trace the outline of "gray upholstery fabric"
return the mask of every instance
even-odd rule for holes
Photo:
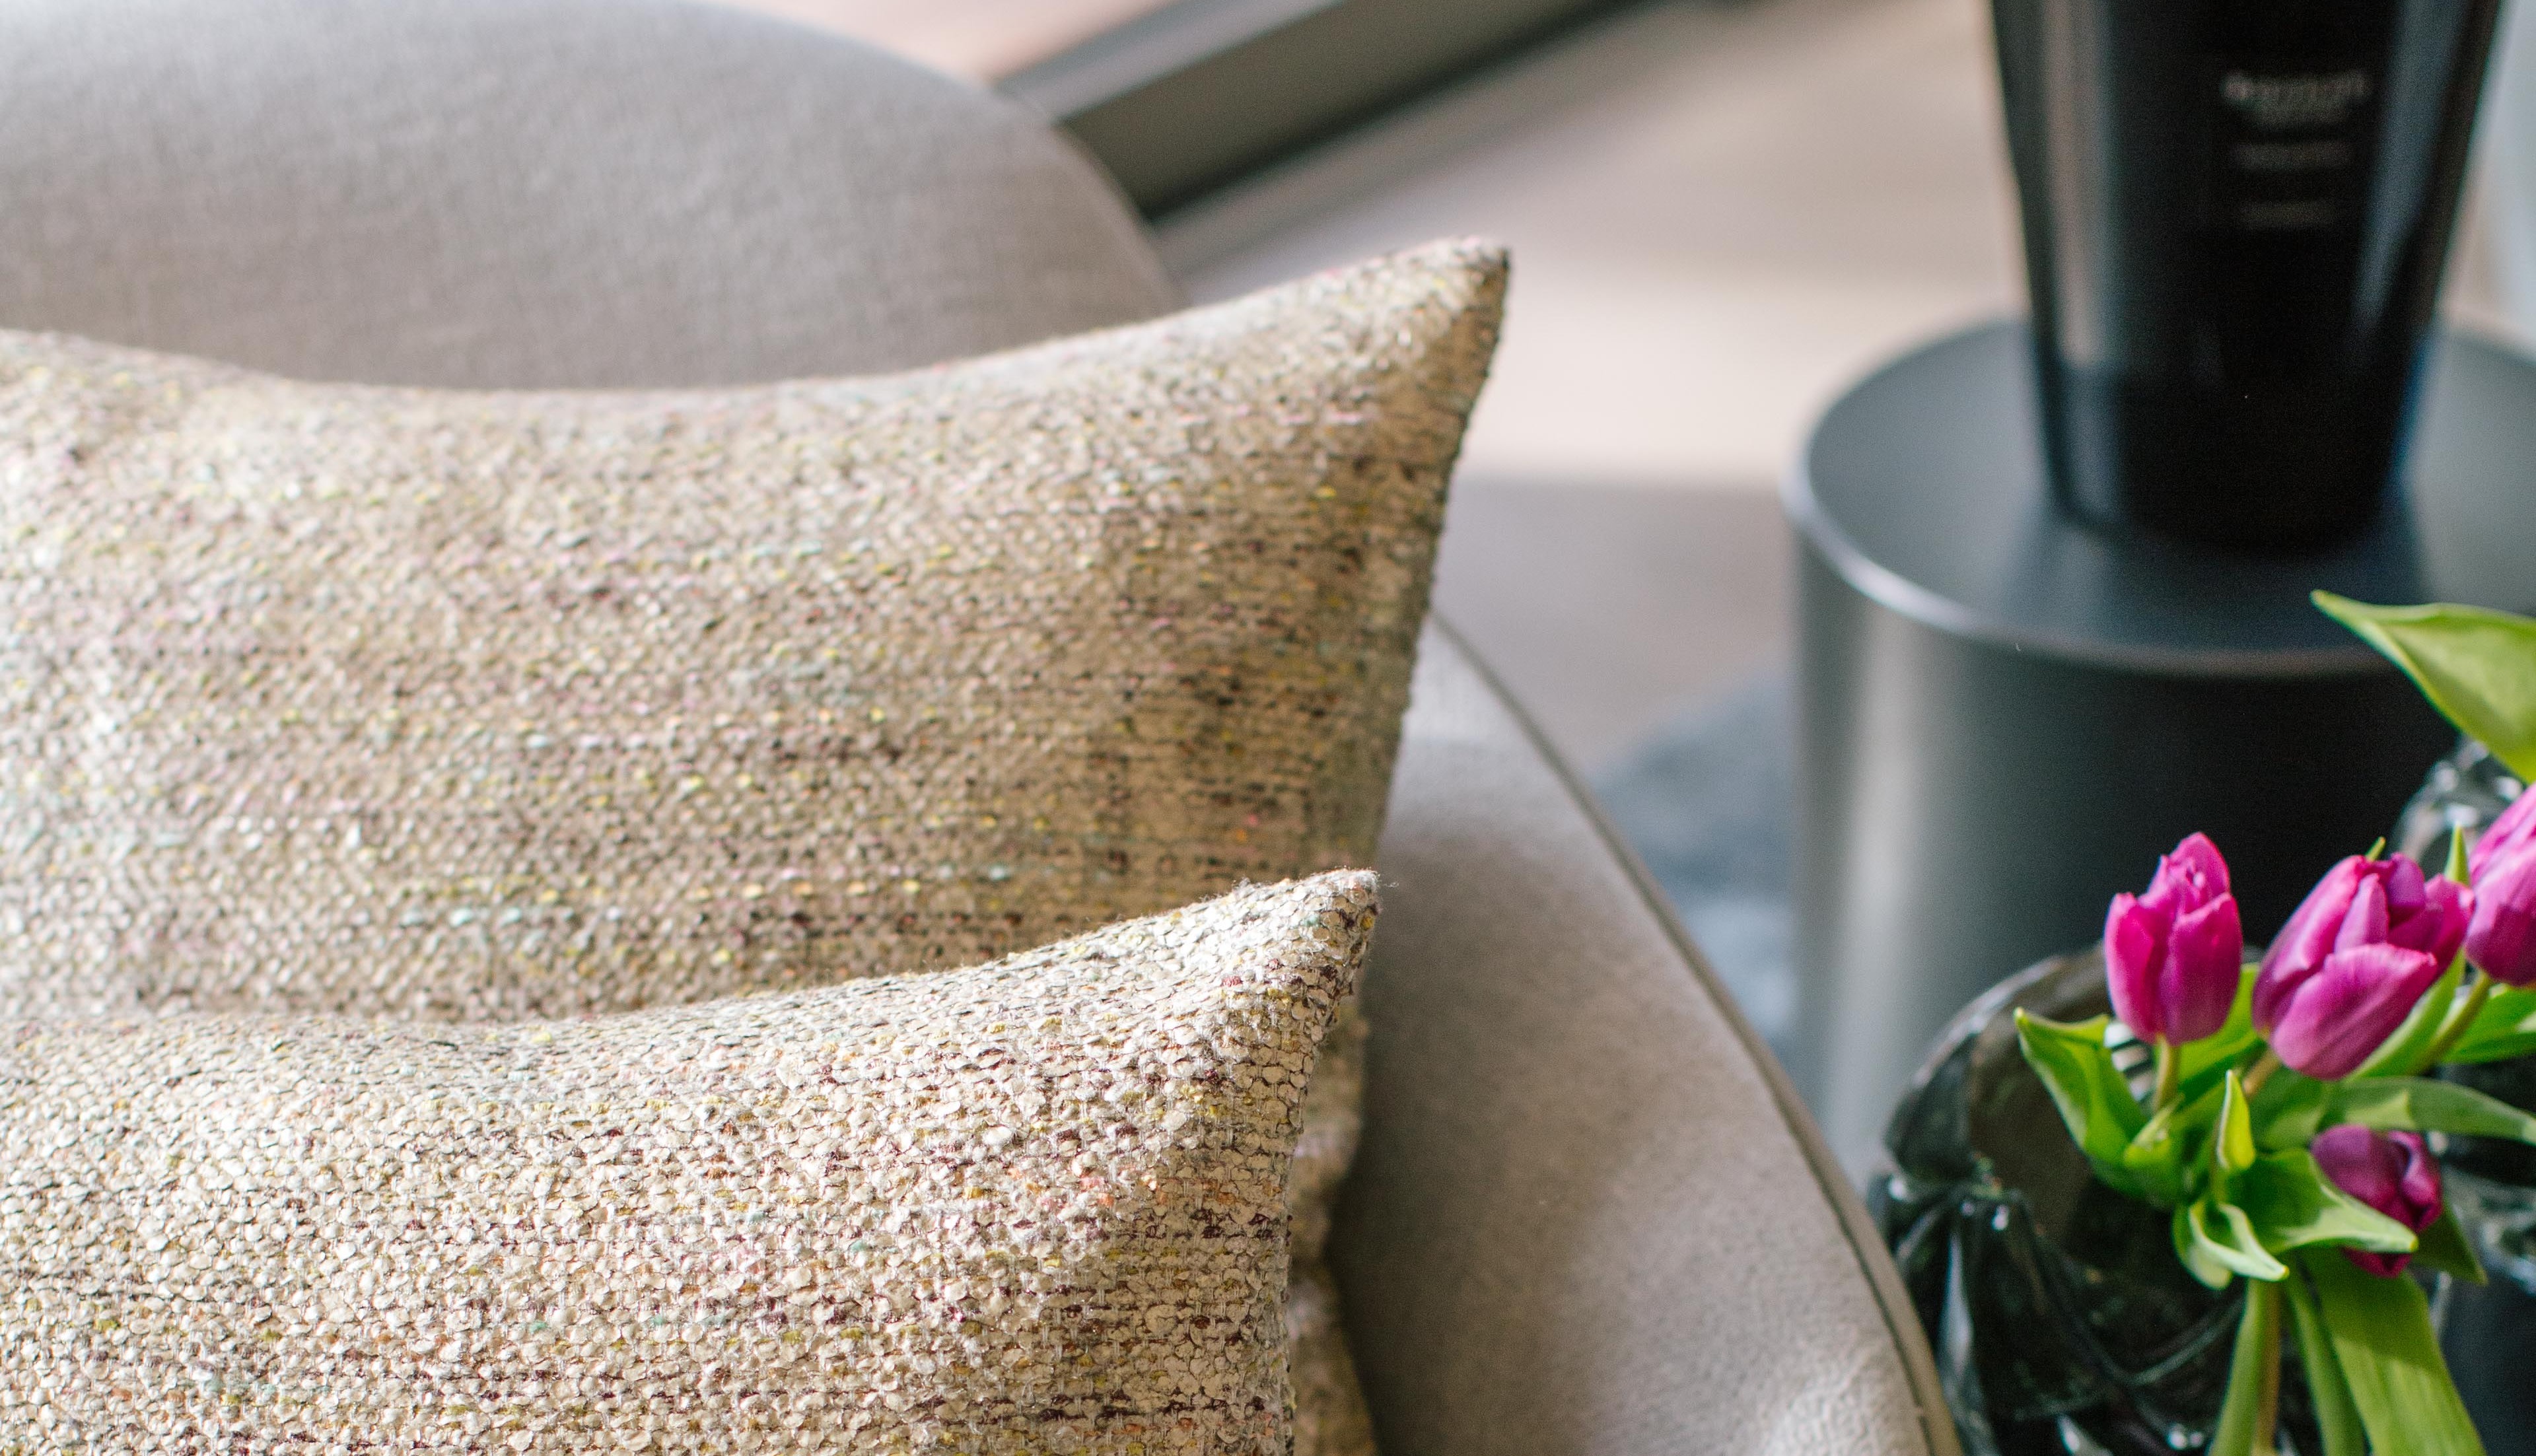
[[[1447,633],[1430,627],[1423,651],[1380,855],[1385,908],[1364,988],[1368,1043],[1365,1137],[1332,1238],[1354,1346],[1386,1452],[1537,1455],[1729,1452],[1756,1456],[1952,1451],[1955,1444],[1899,1284],[1787,1083],[1553,760]]]
[[[1065,141],[1017,107],[851,42],[736,12],[642,0],[8,0],[0,25],[0,322],[218,357],[310,378],[481,386],[702,384],[876,370],[919,364],[1167,311],[1179,296],[1111,188]]]
[[[1177,295],[1111,188],[1058,139],[999,101],[853,45],[731,13],[657,0],[9,0],[0,14],[0,322],[206,354],[307,377],[459,385],[706,383],[904,366],[1164,311]],[[1951,1430],[1925,1431],[1914,1390],[1934,1392],[1916,1330],[1887,1316],[1892,1280],[1845,1190],[1823,1180],[1804,1113],[1557,770],[1447,638],[1429,633],[1382,855],[1386,910],[1366,998],[1373,1021],[1367,1140],[1336,1238],[1353,1337],[1389,1456],[1952,1451]]]

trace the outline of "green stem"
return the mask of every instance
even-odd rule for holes
[[[2243,1076],[2242,1083],[2246,1095],[2251,1098],[2274,1072],[2280,1069],[2282,1063],[2276,1052],[2267,1047],[2262,1054]]]
[[[2413,1070],[2417,1076],[2438,1065],[2454,1049],[2471,1028],[2485,1004],[2495,983],[2489,975],[2477,972],[2473,982],[2451,1007],[2438,1034]]]
[[[2153,1111],[2162,1111],[2175,1103],[2180,1095],[2182,1079],[2180,1049],[2162,1036],[2154,1040],[2156,1077]]]
[[[2282,1283],[2290,1300],[2301,1361],[2323,1443],[2319,1456],[2369,1456],[2366,1431],[2314,1293],[2310,1290],[2303,1260],[2293,1258],[2291,1275]],[[2325,1256],[2341,1257],[2339,1250],[2328,1249]]]
[[[2246,1305],[2231,1361],[2229,1380],[2208,1456],[2274,1456],[2280,1367],[2283,1297],[2278,1282],[2249,1279]]]
[[[2263,1337],[2257,1427],[2255,1433],[2255,1451],[2267,1454],[2277,1452],[2276,1429],[2281,1369],[2282,1302],[2279,1283],[2259,1282],[2259,1293],[2250,1289],[2250,1298],[2258,1299],[2268,1306]]]

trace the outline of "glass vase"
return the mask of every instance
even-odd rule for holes
[[[2536,1149],[2496,1139],[2435,1138],[2443,1167],[2446,1192],[2484,1262],[2490,1281],[2481,1287],[2451,1283],[2439,1300],[2443,1354],[2490,1456],[2536,1456]],[[2522,791],[2523,784],[2481,744],[2470,739],[2433,769],[2398,822],[2395,846],[2428,866],[2443,862],[2449,832],[2463,832],[2470,843]],[[2526,1109],[2536,1110],[2536,1056],[2443,1070],[2443,1075]]]
[[[1893,1117],[1885,1140],[1894,1169],[1869,1187],[1869,1202],[1936,1355],[1950,1410],[1969,1456],[2168,1456],[2204,1447],[2224,1395],[2245,1286],[2215,1293],[2192,1279],[2174,1254],[2169,1215],[2098,1183],[2018,1048],[2012,1014],[2017,1007],[2054,1020],[2080,1020],[2108,1012],[2102,957],[2093,951],[2044,962],[1984,994],[1947,1028]],[[2285,1350],[2280,1412],[2281,1449],[2314,1456],[2321,1449],[2296,1355]],[[2138,1080],[2150,1075],[2146,1047],[2118,1046],[2116,1062]]]

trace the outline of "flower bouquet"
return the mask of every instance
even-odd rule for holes
[[[2101,1187],[2163,1215],[2175,1264],[2211,1292],[2243,1290],[2215,1421],[2201,1433],[2214,1456],[2277,1451],[2287,1352],[2294,1352],[2303,1456],[2481,1453],[2483,1447],[2442,1361],[2417,1268],[2482,1282],[2474,1248],[2445,1203],[2433,1139],[2456,1135],[2536,1143],[2536,1115],[2435,1074],[2441,1067],[2536,1052],[2536,794],[2524,794],[2472,845],[2452,833],[2441,873],[2376,849],[2332,865],[2255,964],[2250,964],[2221,851],[2197,834],[2163,857],[2145,891],[2113,897],[2101,953],[2109,1014],[2063,1021],[2014,1009],[2016,1045]],[[2319,594],[2318,603],[2399,664],[2442,712],[2525,779],[2536,779],[2536,620],[2454,606],[2377,608]]]

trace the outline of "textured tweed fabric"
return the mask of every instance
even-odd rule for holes
[[[440,392],[311,385],[49,336],[0,335],[0,1012],[274,1008],[462,1018],[582,1014],[977,961],[1258,880],[1371,860],[1450,464],[1492,345],[1503,267],[1494,251],[1445,244],[1161,321],[903,377],[678,394]]]
[[[1505,268],[1492,248],[1444,244],[1162,321],[905,376],[688,393],[463,393],[307,384],[57,337],[0,335],[0,1016],[296,1009],[421,1018],[562,1017],[961,964],[1259,880],[1370,861],[1450,464],[1493,343]],[[1335,1042],[1297,1171],[1297,1361],[1305,1450],[1360,1450],[1364,1421],[1318,1249],[1356,1137],[1356,1035]]]
[[[1354,981],[1374,914],[1373,875],[1359,870],[1254,889],[971,970],[572,1021],[485,1026],[211,1014],[11,1026],[0,1064],[0,1447],[34,1450],[943,1451],[1284,1452],[1290,1434],[1280,1299],[1287,1279],[1283,1193],[1315,1046]]]

